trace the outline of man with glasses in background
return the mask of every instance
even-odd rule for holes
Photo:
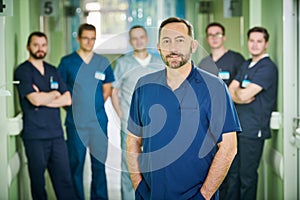
[[[216,22],[214,22],[207,25],[206,30],[206,40],[208,44],[211,49],[211,54],[206,57],[202,59],[198,65],[198,67],[215,75],[220,77],[228,86],[233,79],[237,73],[241,65],[245,60],[243,56],[239,53],[229,50],[224,46],[224,42],[226,41],[225,30],[224,26]]]
[[[112,83],[114,79],[113,71],[107,58],[93,52],[93,48],[96,40],[96,30],[93,25],[84,23],[79,27],[77,40],[80,46],[78,50],[62,58],[58,70],[72,95],[73,105],[66,108],[67,114],[65,123],[67,134],[67,144],[69,153],[71,169],[74,184],[76,191],[77,199],[84,200],[83,172],[86,153],[86,148],[89,147],[91,162],[92,173],[91,194],[91,199],[108,199],[106,175],[105,170],[105,164],[107,152],[107,127],[108,119],[105,111],[104,104],[106,100],[112,93]]]

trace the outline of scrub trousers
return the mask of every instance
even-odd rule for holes
[[[75,199],[75,195],[71,177],[67,148],[66,143],[63,137],[48,139],[23,139],[26,154],[28,162],[28,167],[31,185],[31,192],[33,200],[46,200],[47,196],[45,188],[45,172],[47,168],[52,182],[52,183],[56,196],[57,200]]]
[[[263,151],[264,144],[264,140],[258,139],[254,139],[243,137],[238,136],[238,152],[233,162],[225,180],[222,184],[220,190],[220,200],[256,200],[257,190],[258,174],[257,172],[260,162]]]
[[[86,127],[87,128],[78,129],[67,127],[67,147],[68,147],[71,171],[77,199],[84,200],[84,196],[83,173],[86,154],[86,149],[88,146],[90,151],[91,165],[92,177],[91,188],[91,192],[90,199],[108,199],[107,184],[105,168],[105,163],[107,154],[107,138],[105,138],[106,141],[103,141],[104,137],[99,137],[100,131],[96,131],[94,126]],[[104,131],[106,134],[107,132],[105,129]]]
[[[128,134],[122,130],[120,131],[121,135],[121,143],[122,155],[121,166],[122,170],[121,175],[121,194],[122,200],[132,200],[135,198],[135,194],[128,169],[127,161],[126,156],[126,142]]]

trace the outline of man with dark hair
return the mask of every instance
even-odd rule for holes
[[[243,63],[240,71],[230,85],[229,90],[233,100],[236,104],[236,108],[240,119],[243,130],[243,133],[238,136],[238,153],[234,161],[229,174],[235,178],[231,180],[232,193],[226,199],[256,199],[258,175],[257,171],[262,154],[265,140],[271,137],[270,130],[270,119],[272,111],[276,108],[278,77],[278,72],[276,64],[273,63],[266,51],[268,44],[269,35],[266,29],[262,27],[254,27],[248,31],[248,49],[252,57]]]
[[[165,64],[165,69],[143,76],[137,83],[133,94],[128,122],[127,154],[128,166],[135,193],[137,199],[218,199],[218,189],[224,178],[236,153],[236,133],[241,131],[236,113],[225,83],[216,77],[194,66],[190,56],[195,52],[198,43],[193,37],[193,27],[187,20],[171,17],[162,22],[159,29],[159,39],[157,47]]]
[[[96,32],[96,30],[95,26],[94,26],[90,24],[84,23],[80,25],[78,29],[78,34],[77,32],[78,36],[77,34],[78,37],[82,35],[84,31],[91,31]]]
[[[124,56],[120,57],[116,62],[116,66],[114,72],[116,80],[113,85],[112,103],[119,116],[121,120],[121,128],[120,133],[121,139],[122,159],[121,188],[121,192],[122,200],[130,200],[134,199],[134,192],[130,177],[128,171],[127,163],[126,158],[126,141],[128,133],[127,126],[127,121],[129,113],[130,103],[134,89],[134,87],[139,78],[145,75],[163,68],[161,58],[147,51],[148,37],[146,30],[143,26],[137,25],[130,28],[129,33],[129,42],[133,48],[133,53],[129,53]]]
[[[61,125],[60,112],[59,107],[71,105],[71,96],[66,86],[57,72],[55,67],[43,61],[47,53],[48,44],[47,37],[43,32],[32,32],[28,38],[27,49],[30,54],[28,60],[19,65],[15,72],[14,80],[19,81],[18,89],[21,107],[23,114],[23,124],[22,137],[28,162],[28,168],[29,172],[32,198],[38,200],[47,200],[47,195],[45,189],[45,171],[48,169],[57,199],[74,199],[75,196],[71,178],[67,149]]]
[[[94,26],[90,24],[83,24],[79,27],[77,40],[80,46],[78,50],[62,58],[58,70],[62,78],[66,83],[72,95],[72,106],[66,107],[67,113],[65,124],[67,133],[67,144],[69,152],[70,162],[73,181],[76,191],[77,199],[84,200],[83,172],[87,147],[89,147],[91,162],[92,177],[91,188],[91,199],[108,199],[106,175],[105,170],[105,164],[107,153],[108,142],[107,135],[107,126],[108,120],[104,106],[105,101],[111,95],[114,78],[113,72],[110,64],[107,58],[93,52],[93,48],[96,40],[96,30]]]
[[[223,45],[226,40],[225,29],[223,25],[216,22],[214,22],[207,25],[206,30],[206,40],[211,50],[211,54],[202,59],[198,65],[198,67],[215,75],[221,78],[228,86],[235,76],[240,68],[242,63],[244,62],[244,58],[241,54],[228,49]]]

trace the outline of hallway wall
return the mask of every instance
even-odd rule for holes
[[[5,123],[6,128],[0,130],[1,137],[6,139],[0,140],[0,146],[7,146],[7,151],[4,150],[3,155],[5,159],[6,157],[6,162],[0,164],[3,165],[7,165],[2,168],[6,169],[6,170],[0,172],[4,180],[8,178],[7,173],[7,167],[9,160],[17,153],[22,154],[22,149],[20,143],[20,136],[11,136],[9,135],[11,131],[8,123],[10,119],[14,117],[18,114],[19,110],[14,93],[14,87],[12,83],[13,79],[13,72],[16,66],[23,60],[27,57],[26,52],[26,42],[29,30],[34,28],[35,24],[30,19],[30,10],[35,8],[36,3],[34,4],[30,4],[29,0],[22,0],[24,1],[15,0],[13,6],[13,16],[2,17],[5,22],[4,29],[5,47],[5,51],[4,55],[5,65],[1,68],[1,72],[3,72],[7,75],[5,81],[7,84],[5,88],[11,92],[12,96],[6,97],[6,101],[3,106],[6,111],[1,114],[1,121]],[[11,185],[7,188],[1,188],[0,190],[4,190],[0,194],[1,199],[22,199],[19,192],[23,190],[22,181],[20,178],[20,174],[22,174],[23,170],[21,170],[18,176],[13,179]],[[6,176],[4,175],[6,172]]]
[[[27,38],[31,32],[41,30],[40,24],[44,25],[44,21],[51,20],[46,17],[40,17],[40,0],[14,0],[13,5],[13,16],[0,17],[4,20],[4,33],[5,47],[4,58],[0,58],[1,59],[5,60],[5,65],[0,67],[0,73],[5,73],[6,89],[11,92],[12,96],[6,97],[0,97],[0,98],[6,98],[6,102],[2,99],[3,105],[1,105],[0,120],[4,124],[0,130],[0,134],[2,139],[0,142],[0,146],[3,147],[7,146],[7,151],[0,152],[3,154],[3,158],[6,157],[7,161],[0,164],[2,169],[6,169],[0,171],[0,176],[6,179],[7,177],[7,166],[10,159],[18,152],[21,157],[21,168],[17,177],[12,182],[9,188],[3,187],[0,188],[0,199],[23,199],[25,200],[30,199],[29,179],[26,164],[26,159],[22,160],[22,155],[24,159],[24,151],[20,135],[16,136],[9,136],[9,124],[8,126],[9,119],[14,118],[20,111],[17,93],[12,83],[14,70],[20,63],[25,61],[28,57],[28,53],[26,49]],[[57,47],[55,51],[49,53],[45,60],[51,63],[56,62],[59,62],[53,58],[57,58],[57,55],[62,53],[65,48],[64,47],[63,38],[59,38],[56,34],[55,39],[52,39],[56,42],[49,45],[51,46]],[[49,22],[47,34],[50,40],[55,33],[54,25]],[[62,10],[62,6],[64,2],[60,1]],[[60,31],[61,36],[64,31]]]
[[[266,27],[270,34],[269,46],[268,47],[268,52],[275,63],[277,64],[279,77],[278,91],[277,102],[277,111],[283,115],[283,89],[284,89],[282,76],[283,77],[283,41],[283,4],[283,0],[263,0],[261,8],[262,20],[260,25]],[[260,197],[266,197],[269,199],[284,199],[284,195],[283,184],[284,181],[276,171],[273,166],[266,164],[266,170],[262,176],[266,177],[267,183],[264,183],[266,188],[265,194]],[[279,153],[283,156],[283,127],[278,130],[272,130],[272,139],[267,141],[265,145],[268,145]]]

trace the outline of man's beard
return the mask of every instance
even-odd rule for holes
[[[44,59],[46,56],[46,52],[42,51],[39,51],[35,52],[35,53],[30,50],[29,51],[30,54],[33,58],[38,59]],[[44,54],[39,54],[42,53]]]
[[[177,69],[181,67],[187,63],[188,63],[190,56],[190,54],[186,55],[172,52],[172,53],[169,54],[165,56],[161,56],[163,61],[168,67],[173,69]],[[181,59],[181,61],[174,63],[175,64],[169,62],[168,59],[169,57],[173,57],[171,56],[179,56]]]

